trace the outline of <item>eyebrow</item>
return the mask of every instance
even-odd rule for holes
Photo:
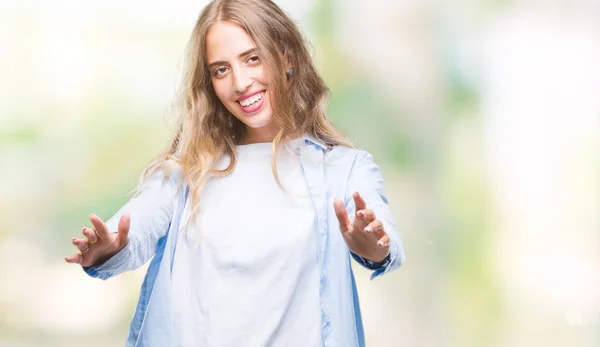
[[[242,57],[254,52],[256,52],[256,47],[254,47],[238,55],[238,58],[242,58]],[[209,64],[208,65],[209,68],[214,67],[212,66],[225,64],[228,62],[222,61],[217,61]]]

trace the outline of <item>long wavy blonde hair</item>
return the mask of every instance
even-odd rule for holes
[[[136,190],[138,194],[149,177],[161,170],[168,179],[173,170],[181,170],[191,193],[192,212],[189,219],[197,214],[200,203],[200,191],[210,177],[229,174],[234,170],[236,163],[236,145],[240,144],[246,132],[245,125],[229,112],[215,94],[206,60],[206,35],[213,24],[222,21],[232,22],[242,27],[255,42],[269,81],[268,90],[273,111],[273,120],[280,130],[273,140],[272,170],[277,182],[281,188],[276,168],[276,153],[283,141],[309,135],[323,142],[329,147],[340,145],[352,147],[351,143],[336,130],[327,119],[326,112],[329,90],[315,68],[304,39],[294,21],[270,0],[213,0],[200,13],[191,35],[184,63],[183,80],[176,107],[176,131],[168,147],[143,170]],[[228,167],[222,170],[216,169],[216,164],[225,154],[232,158]],[[286,75],[286,65],[293,66],[293,75]]]

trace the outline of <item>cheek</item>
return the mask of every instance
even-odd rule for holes
[[[262,65],[256,67],[256,68],[252,70],[253,75],[252,78],[256,81],[265,86],[269,85],[268,84],[268,78],[265,73]]]
[[[213,80],[212,85],[213,83],[213,88],[219,100],[224,104],[230,99],[229,94],[229,92],[225,85],[224,80]]]

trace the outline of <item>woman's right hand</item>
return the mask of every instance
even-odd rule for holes
[[[120,219],[117,233],[110,233],[104,222],[97,216],[91,213],[90,220],[94,226],[94,229],[85,227],[81,230],[85,238],[73,238],[72,242],[80,252],[73,255],[65,257],[65,261],[69,263],[75,263],[85,267],[95,266],[100,265],[122,250],[126,246],[129,241],[130,216],[127,214],[123,214]]]

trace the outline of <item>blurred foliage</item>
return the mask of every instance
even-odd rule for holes
[[[486,179],[482,79],[461,58],[458,46],[463,36],[475,36],[478,26],[468,27],[466,23],[480,22],[514,5],[514,1],[461,2],[455,18],[445,12],[417,2],[399,4],[393,11],[408,13],[428,24],[422,36],[433,42],[403,42],[410,48],[429,46],[439,49],[427,68],[436,73],[435,85],[427,86],[419,102],[409,105],[411,97],[394,99],[380,91],[387,88],[366,72],[364,65],[339,45],[340,13],[344,6],[360,6],[340,1],[317,0],[308,17],[316,64],[332,92],[329,113],[332,122],[359,146],[371,152],[384,171],[392,208],[396,208],[398,222],[409,260],[401,271],[369,283],[367,272],[355,266],[363,307],[367,340],[370,346],[506,346],[524,336],[515,318],[507,313],[510,294],[498,273],[496,236],[491,217],[498,203]],[[68,240],[89,223],[88,215],[93,212],[106,220],[128,200],[143,167],[169,144],[169,99],[177,87],[165,85],[178,71],[190,28],[160,22],[148,25],[149,17],[111,16],[109,11],[94,19],[97,25],[84,25],[76,32],[55,17],[46,17],[32,8],[21,7],[7,22],[18,24],[17,29],[3,31],[16,37],[14,54],[9,50],[0,56],[0,62],[18,62],[17,72],[0,70],[14,86],[12,97],[0,101],[0,177],[4,178],[0,200],[0,242],[19,240],[28,247],[35,246],[44,254],[27,254],[18,249],[0,259],[0,270],[8,272],[19,265],[31,286],[61,288],[47,279],[63,270],[62,256],[74,251]],[[44,341],[44,346],[76,346],[83,337],[90,346],[121,345],[134,307],[140,283],[139,277],[124,275],[126,306],[98,333],[69,333],[44,330],[43,321],[15,322],[11,315],[27,306],[7,284],[4,274],[0,279],[0,345],[32,346]],[[55,90],[36,83],[39,72],[54,71],[41,52],[58,52],[71,46],[47,50],[50,28],[77,37],[77,50],[99,54],[101,59],[81,63],[86,70],[98,73],[83,97],[67,99]],[[555,346],[573,336],[587,336],[577,326],[558,329]],[[591,163],[581,175],[583,182],[592,182],[599,163]],[[390,30],[417,30],[400,21]],[[50,301],[62,293],[41,291]],[[540,338],[525,336],[521,346]],[[592,340],[584,346],[597,345],[598,336]],[[61,78],[49,73],[60,87]],[[66,53],[65,61],[79,61]],[[582,182],[581,190],[587,192],[588,186]]]

